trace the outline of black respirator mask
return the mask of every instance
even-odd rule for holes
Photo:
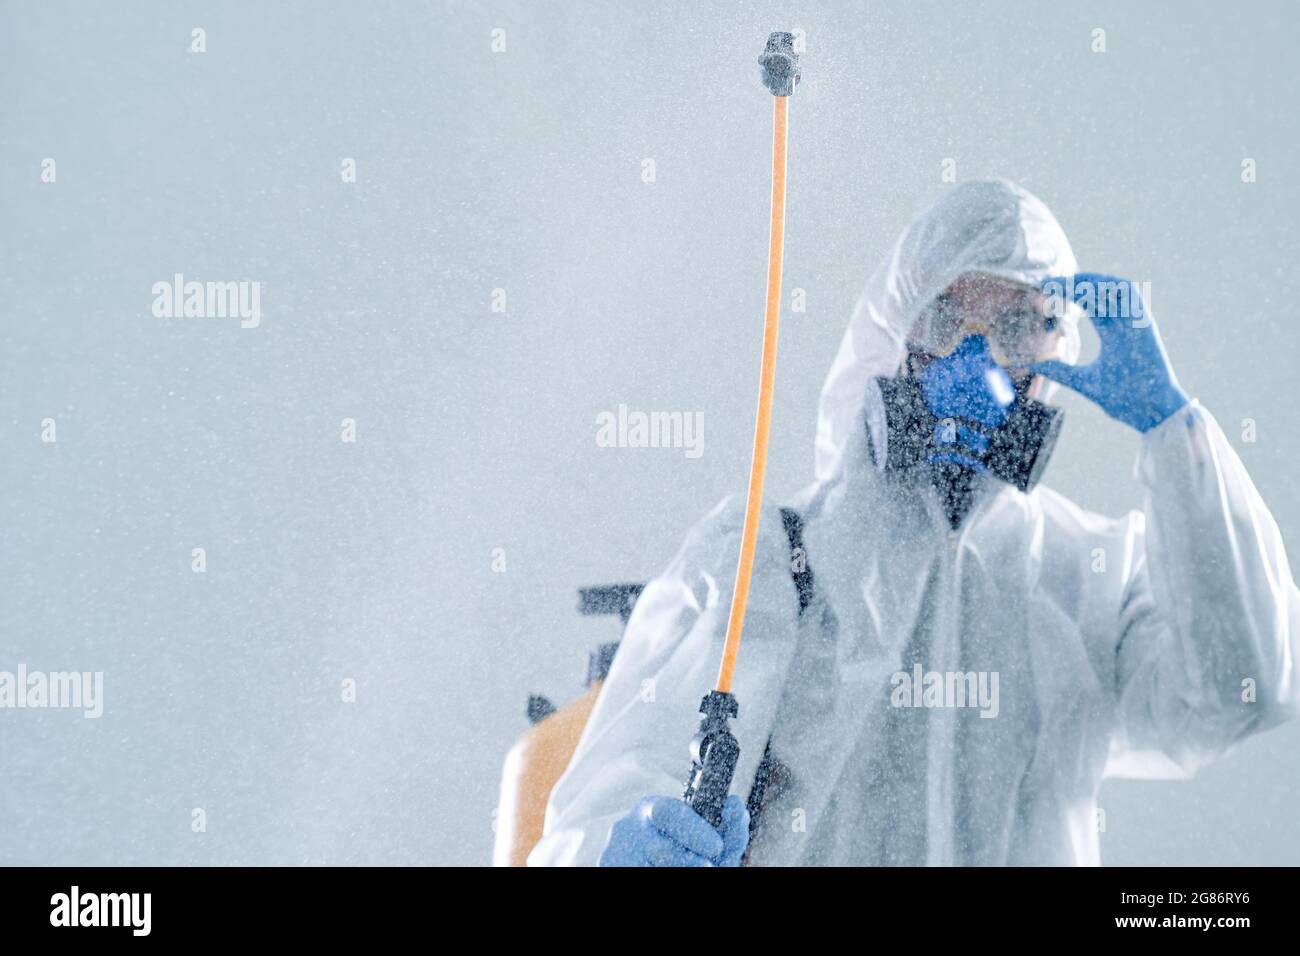
[[[954,351],[939,358],[916,352],[909,356],[906,371],[898,377],[877,378],[886,413],[887,438],[886,471],[897,473],[925,470],[939,492],[951,527],[957,529],[968,512],[979,477],[988,474],[1028,493],[1038,482],[1051,454],[1063,420],[1063,411],[1028,397],[1030,378],[1015,380],[994,359],[987,339],[980,334],[964,337]]]

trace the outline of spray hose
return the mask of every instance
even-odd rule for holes
[[[723,804],[729,792],[739,754],[739,745],[727,722],[738,715],[739,706],[731,690],[742,635],[760,523],[775,376],[781,298],[787,157],[788,101],[801,75],[792,33],[777,32],[770,35],[760,60],[763,82],[774,96],[771,206],[765,316],[757,413],[740,553],[721,662],[714,689],[702,700],[700,728],[691,745],[692,765],[682,798],[715,827],[721,825]]]

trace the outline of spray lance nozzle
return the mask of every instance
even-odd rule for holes
[[[762,81],[773,95],[787,97],[791,95],[801,78],[798,53],[794,49],[794,34],[787,32],[774,32],[769,35],[764,53],[757,60],[762,69]]]
[[[683,792],[683,800],[716,829],[722,826],[722,807],[729,792],[740,754],[739,743],[727,721],[738,716],[739,704],[730,689],[742,634],[758,536],[774,387],[780,309],[786,175],[788,100],[801,76],[792,32],[775,32],[770,35],[760,59],[763,83],[774,96],[771,211],[766,298],[758,407],[740,553],[719,674],[714,689],[702,699],[700,726],[691,746],[692,764]]]

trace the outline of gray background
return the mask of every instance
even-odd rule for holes
[[[65,711],[0,711],[0,861],[7,863],[479,863],[489,859],[500,758],[523,726],[527,691],[576,696],[588,647],[613,636],[614,622],[575,615],[576,586],[654,575],[698,516],[744,484],[751,434],[765,263],[771,105],[753,62],[770,29],[806,29],[805,82],[792,106],[786,285],[807,290],[808,311],[785,315],[769,482],[775,500],[810,480],[817,393],[861,284],[912,214],[941,194],[940,161],[955,158],[959,178],[1006,175],[1041,195],[1059,216],[1084,266],[1152,282],[1154,307],[1182,382],[1219,417],[1293,545],[1300,535],[1293,388],[1297,333],[1297,12],[1286,4],[1039,4],[80,4],[6,2],[0,22],[0,582],[0,669],[104,670],[107,713],[96,722]],[[1103,857],[1109,864],[1300,863],[1300,822],[1292,807],[1300,729],[1291,725],[1255,739],[1191,783],[1106,783]],[[1137,437],[1069,394],[1066,434],[1046,480],[1086,506],[1114,514],[1140,501],[1130,470]],[[234,320],[153,318],[150,285],[173,275],[262,282],[262,327],[243,331]],[[617,407],[704,412],[706,453],[595,447],[595,415]],[[188,52],[192,27],[207,28],[208,52]],[[357,158],[359,182],[341,183],[341,158]],[[208,573],[190,572],[191,548],[207,548]],[[359,442],[339,441],[342,418],[358,419]],[[58,420],[58,444],[39,441],[44,417]],[[57,184],[40,183],[42,158],[57,159]],[[1242,158],[1257,159],[1258,183],[1241,183]],[[1107,53],[1090,52],[1092,28],[1107,29]],[[193,807],[207,810],[208,832],[191,833]],[[357,702],[340,702],[342,679],[358,681]],[[508,291],[508,313],[490,311],[495,287]],[[1243,418],[1257,421],[1258,442],[1240,442]],[[491,30],[506,29],[506,52],[490,52]],[[505,549],[506,572],[492,573],[492,548]],[[641,182],[644,158],[656,160],[657,182]]]

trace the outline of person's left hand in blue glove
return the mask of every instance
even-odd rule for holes
[[[614,824],[607,844],[600,856],[598,865],[602,867],[739,867],[748,843],[749,814],[741,798],[734,794],[727,797],[722,809],[722,831],[716,830],[690,806],[680,798],[657,796],[642,798],[632,810]]]
[[[1041,361],[1030,366],[1030,370],[1068,386],[1098,404],[1108,415],[1145,433],[1161,423],[1189,401],[1171,367],[1149,306],[1141,299],[1136,283],[1103,274],[1081,273],[1069,278],[1048,279],[1042,285],[1044,293],[1071,298],[1089,316],[1100,337],[1100,354],[1093,363],[1077,367],[1056,361]]]

